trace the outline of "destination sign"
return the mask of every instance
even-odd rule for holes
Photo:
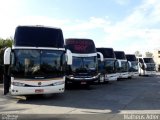
[[[92,40],[86,39],[67,39],[66,42],[66,47],[72,51],[74,53],[92,53],[96,52],[94,42]]]

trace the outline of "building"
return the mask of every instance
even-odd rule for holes
[[[153,58],[156,64],[156,70],[159,71],[160,71],[160,47],[159,49],[155,49],[153,52]]]

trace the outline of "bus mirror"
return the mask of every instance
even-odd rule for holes
[[[67,65],[72,65],[72,55],[71,51],[67,49],[66,55],[67,53],[66,57],[67,55],[66,59],[67,57]]]
[[[9,65],[10,64],[10,60],[11,48],[9,47],[5,50],[4,55],[4,65]]]
[[[96,53],[100,56],[100,61],[103,62],[104,60],[103,54],[99,52]]]
[[[146,66],[148,65],[144,64],[145,69],[148,67]]]
[[[122,67],[121,63],[118,59],[118,63],[119,67]]]
[[[132,67],[132,65],[130,61],[128,61],[129,67]]]

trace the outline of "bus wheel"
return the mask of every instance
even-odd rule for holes
[[[85,89],[89,90],[90,88],[90,84],[88,83],[84,85]]]
[[[129,78],[128,76],[128,79],[132,79],[131,75]]]

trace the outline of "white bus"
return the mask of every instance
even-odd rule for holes
[[[98,58],[98,63],[100,75],[99,83],[100,82],[104,83],[102,82],[116,81],[118,77],[117,73],[116,72],[116,62],[117,62],[113,48],[97,48],[97,52],[101,53],[103,56],[103,61],[100,60],[100,58]]]
[[[138,63],[138,69],[139,75],[155,75],[156,74],[156,70],[155,63],[152,57],[137,57]]]
[[[128,70],[129,78],[135,77],[139,75],[138,70],[138,62],[135,55],[133,54],[126,54],[126,56],[128,63]]]
[[[68,84],[70,83],[75,84],[79,84],[84,85],[88,87],[88,86],[99,78],[98,68],[97,57],[97,52],[95,46],[94,41],[90,39],[73,38],[69,38],[65,40],[66,48],[67,50],[68,48],[71,52],[73,65],[67,65],[66,70],[66,83]]]
[[[8,93],[10,88],[11,95],[22,95],[41,94],[60,93],[64,92],[65,82],[65,73],[66,55],[64,45],[64,41],[63,37],[62,30],[57,28],[53,28],[40,26],[18,26],[16,29],[14,39],[14,43],[12,48],[8,48],[5,50],[4,57],[4,64],[5,68],[4,77],[4,94]],[[71,64],[71,61],[69,61],[68,64]]]
[[[118,78],[128,78],[129,77],[128,74],[128,64],[124,51],[114,51],[116,58],[119,64],[119,67],[118,65],[116,69],[118,76]]]

